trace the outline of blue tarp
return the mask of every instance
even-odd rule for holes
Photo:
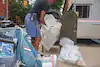
[[[32,45],[28,40],[27,37],[28,39],[28,35],[24,32],[20,31],[22,30],[18,30],[16,31],[18,40],[17,44],[17,48],[16,55],[17,61],[20,57],[21,62],[26,65],[23,67],[42,67],[41,61],[36,59],[38,55],[38,53]],[[31,51],[26,50],[23,48],[29,48]]]

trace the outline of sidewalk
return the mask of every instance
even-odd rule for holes
[[[87,67],[100,67],[100,46],[95,47],[89,46],[80,46],[80,50],[85,62],[87,65]],[[65,64],[59,61],[57,63],[57,67],[77,67],[79,66]]]

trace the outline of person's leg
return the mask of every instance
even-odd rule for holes
[[[27,16],[25,18],[26,32],[27,30],[28,35],[32,36],[31,37],[31,42],[33,46],[36,50],[38,50],[40,42],[40,26],[39,21],[31,20],[30,17],[31,19],[31,14],[27,14]]]
[[[31,43],[36,50],[37,50],[36,46],[37,48],[36,43],[36,37],[37,33],[35,32],[37,31],[36,28],[35,21],[33,20],[31,20],[31,14],[27,14],[25,18],[25,21],[26,31],[28,34],[29,36],[30,34],[31,39]]]
[[[37,31],[37,36],[35,37],[31,37],[31,42],[34,48],[38,51],[41,38],[39,33],[41,32]]]
[[[32,42],[32,44],[37,51],[38,51],[41,38],[40,35],[40,25],[38,21],[35,21],[36,29],[36,33],[35,42]]]
[[[31,43],[36,50],[37,50],[36,45],[36,41],[35,37],[31,37]]]
[[[32,44],[37,51],[38,51],[41,38],[39,37],[34,38],[36,39],[32,38]],[[34,40],[34,41],[33,42],[33,40]]]

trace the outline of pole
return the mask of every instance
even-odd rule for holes
[[[8,21],[8,0],[6,0],[6,18]]]

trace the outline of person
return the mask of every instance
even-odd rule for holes
[[[32,36],[31,37],[31,41],[34,48],[38,51],[39,46],[41,38],[40,35],[40,26],[41,24],[45,24],[44,17],[46,13],[47,11],[48,13],[49,7],[49,3],[53,3],[56,1],[50,0],[36,0],[36,1],[33,7],[28,13],[25,18],[26,32],[27,30],[28,35]]]
[[[61,15],[63,15],[65,12],[70,10],[71,8],[72,10],[73,3],[72,5],[73,1],[74,0],[63,0],[62,7],[60,11],[61,11]]]

